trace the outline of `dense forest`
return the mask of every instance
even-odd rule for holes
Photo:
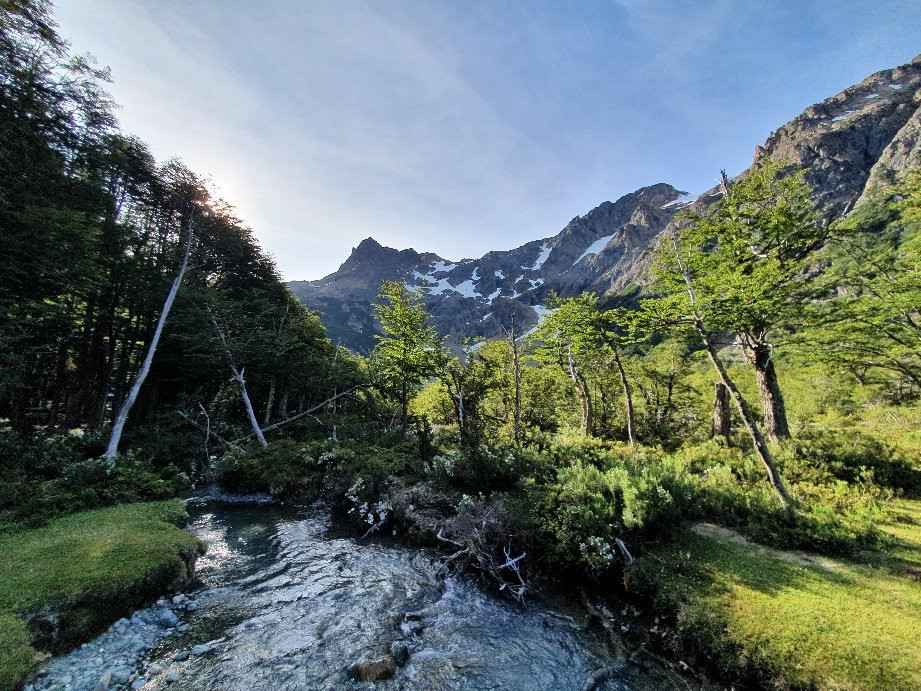
[[[450,551],[450,567],[469,570],[518,601],[558,578],[571,576],[598,617],[616,620],[599,602],[615,595],[660,618],[669,635],[642,634],[641,640],[723,680],[783,687],[810,686],[845,677],[847,687],[911,686],[920,679],[909,654],[921,631],[905,614],[921,604],[916,536],[921,472],[921,172],[912,172],[839,218],[818,211],[801,169],[770,159],[742,177],[722,180],[718,202],[683,216],[676,230],[659,238],[648,283],[636,294],[558,298],[536,328],[526,333],[513,320],[504,325],[506,338],[448,349],[422,306],[421,295],[400,282],[384,282],[374,311],[383,333],[367,359],[331,343],[319,319],[289,292],[272,261],[234,210],[178,159],[157,162],[143,142],[120,131],[106,89],[108,73],[62,41],[43,0],[3,0],[0,9],[0,525],[6,534],[42,524],[56,516],[118,503],[168,498],[205,484],[299,501],[324,497],[360,522],[357,535],[387,531]],[[721,575],[768,557],[736,544],[715,548],[699,530],[712,525],[775,550],[805,550],[841,560],[845,583],[825,581],[811,594],[740,601],[754,613],[740,624]],[[791,658],[784,636],[810,641],[823,626],[840,652]],[[881,635],[844,633],[844,622],[872,601]],[[789,575],[782,560],[761,570],[763,590],[783,590]],[[903,599],[885,605],[888,578],[906,586]],[[795,611],[819,606],[834,601],[833,611],[798,619]],[[857,649],[865,666],[843,661]],[[771,630],[771,612],[789,628]]]
[[[184,443],[183,415],[202,423],[213,415],[216,434],[247,418],[240,394],[246,390],[262,425],[315,404],[357,376],[357,362],[328,341],[321,324],[285,288],[273,263],[225,201],[212,197],[203,181],[177,159],[158,164],[142,141],[119,132],[105,89],[107,74],[85,58],[72,55],[56,33],[43,3],[13,3],[4,8],[2,43],[3,246],[0,254],[2,285],[0,413],[8,422],[4,458],[49,476],[68,470],[52,457],[25,462],[31,451],[13,451],[20,442],[30,449],[52,444],[56,434],[79,429],[76,456],[92,457],[107,445],[109,430],[144,365],[171,285],[187,265],[146,380],[131,412],[126,448],[144,448],[145,464],[160,472],[178,456],[172,445]],[[170,471],[191,476],[200,464],[199,455],[181,462]],[[14,497],[19,494],[9,475],[6,485]]]

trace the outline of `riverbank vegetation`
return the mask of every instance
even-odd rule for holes
[[[723,679],[764,686],[873,688],[916,685],[917,631],[904,621],[921,596],[918,578],[921,416],[913,362],[918,352],[905,337],[896,349],[889,333],[914,328],[912,293],[900,294],[902,312],[892,312],[877,351],[862,333],[863,358],[844,344],[841,320],[855,320],[878,291],[839,293],[839,274],[853,270],[848,247],[880,242],[890,247],[890,276],[908,286],[917,285],[917,266],[900,263],[914,251],[921,194],[916,176],[837,226],[810,215],[804,181],[779,177],[780,167],[765,166],[763,177],[738,183],[740,196],[756,194],[797,208],[774,214],[792,227],[805,215],[823,235],[774,286],[719,257],[703,257],[695,275],[684,260],[695,251],[663,237],[656,282],[640,309],[608,308],[590,295],[560,300],[532,333],[468,347],[453,356],[426,320],[418,297],[397,282],[382,287],[384,335],[369,362],[369,376],[383,383],[367,392],[368,410],[351,432],[332,442],[316,424],[256,451],[229,452],[213,467],[220,482],[239,490],[267,489],[279,496],[329,496],[355,515],[368,533],[389,530],[444,548],[452,565],[471,568],[503,591],[521,599],[544,577],[581,581],[589,599],[616,592],[646,614],[611,615],[611,625]],[[397,388],[385,378],[414,367],[414,376],[396,376]],[[887,218],[883,227],[864,224],[863,218]],[[735,242],[730,222],[723,221],[729,242]],[[704,245],[704,235],[681,241]],[[794,293],[804,309],[786,303]],[[705,283],[719,274],[725,285]],[[756,291],[762,304],[744,298]],[[740,242],[750,252],[751,236]]]
[[[450,343],[432,328],[419,296],[399,281],[382,284],[376,312],[382,332],[370,357],[359,357],[330,342],[318,315],[299,304],[234,211],[178,160],[156,163],[144,143],[119,131],[105,89],[107,74],[61,42],[44,2],[16,2],[0,5],[0,222],[7,235],[0,249],[0,539],[4,585],[0,614],[5,682],[14,683],[32,668],[37,641],[24,618],[55,600],[126,587],[141,600],[163,586],[191,539],[169,525],[177,503],[130,503],[169,499],[203,482],[300,501],[325,496],[356,518],[356,537],[386,532],[445,549],[447,568],[469,569],[503,592],[524,600],[551,579],[579,585],[607,628],[670,653],[689,669],[727,681],[778,687],[905,688],[918,685],[918,629],[907,614],[920,604],[921,532],[921,174],[911,173],[844,218],[828,218],[815,208],[802,172],[770,160],[741,180],[729,181],[660,238],[646,286],[630,295],[558,297],[530,332],[512,320],[504,338],[484,343]],[[75,627],[71,643],[90,633],[128,600]]]
[[[171,589],[181,588],[189,582],[194,557],[204,547],[182,528],[187,518],[182,500],[136,503],[59,517],[40,527],[9,530],[0,535],[0,689],[15,688],[49,652],[60,652],[99,633],[113,621]]]

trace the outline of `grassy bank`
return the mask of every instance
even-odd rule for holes
[[[718,669],[723,676],[775,688],[868,689],[921,688],[921,580],[921,501],[903,500],[887,504],[889,520],[880,527],[893,540],[887,552],[864,552],[852,560],[833,559],[797,552],[784,552],[752,544],[730,532],[707,524],[673,533],[668,540],[648,549],[627,576],[630,589],[651,598],[655,611],[670,614],[683,655],[693,655]]]
[[[63,648],[89,638],[119,617],[188,577],[187,562],[200,548],[197,540],[181,528],[185,520],[184,503],[179,500],[122,505],[60,517],[41,527],[17,530],[0,535],[0,689],[13,688],[33,671],[42,654],[33,647],[36,634],[52,649]],[[30,637],[25,617],[36,613],[48,613],[42,632],[34,627]]]

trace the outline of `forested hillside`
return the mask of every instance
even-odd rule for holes
[[[212,196],[205,181],[176,159],[157,163],[143,142],[119,130],[106,90],[107,72],[75,54],[59,38],[43,3],[13,3],[5,7],[2,28],[2,72],[0,218],[4,238],[0,252],[0,414],[24,440],[34,433],[82,429],[86,446],[99,447],[141,369],[172,283],[178,277],[188,248],[187,269],[151,364],[151,371],[131,413],[128,435],[182,436],[180,412],[203,422],[205,410],[229,426],[246,422],[238,384],[228,377],[230,361],[246,378],[246,387],[261,425],[323,399],[353,375],[354,362],[330,343],[318,318],[303,307],[284,286],[273,263],[226,202]],[[190,472],[189,460],[179,462],[181,472]],[[164,447],[162,462],[176,462]]]

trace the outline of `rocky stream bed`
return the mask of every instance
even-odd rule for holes
[[[336,528],[329,509],[320,505],[295,510],[250,497],[244,502],[212,498],[190,502],[191,531],[209,544],[208,553],[199,560],[197,589],[170,597],[113,624],[106,633],[68,654],[51,659],[26,687],[27,691],[50,689],[315,689],[362,688],[401,689],[673,689],[676,679],[656,662],[637,653],[627,658],[611,649],[603,631],[591,625],[582,608],[571,602],[533,600],[523,607],[490,594],[468,579],[440,573],[438,555],[410,548],[359,540]]]

